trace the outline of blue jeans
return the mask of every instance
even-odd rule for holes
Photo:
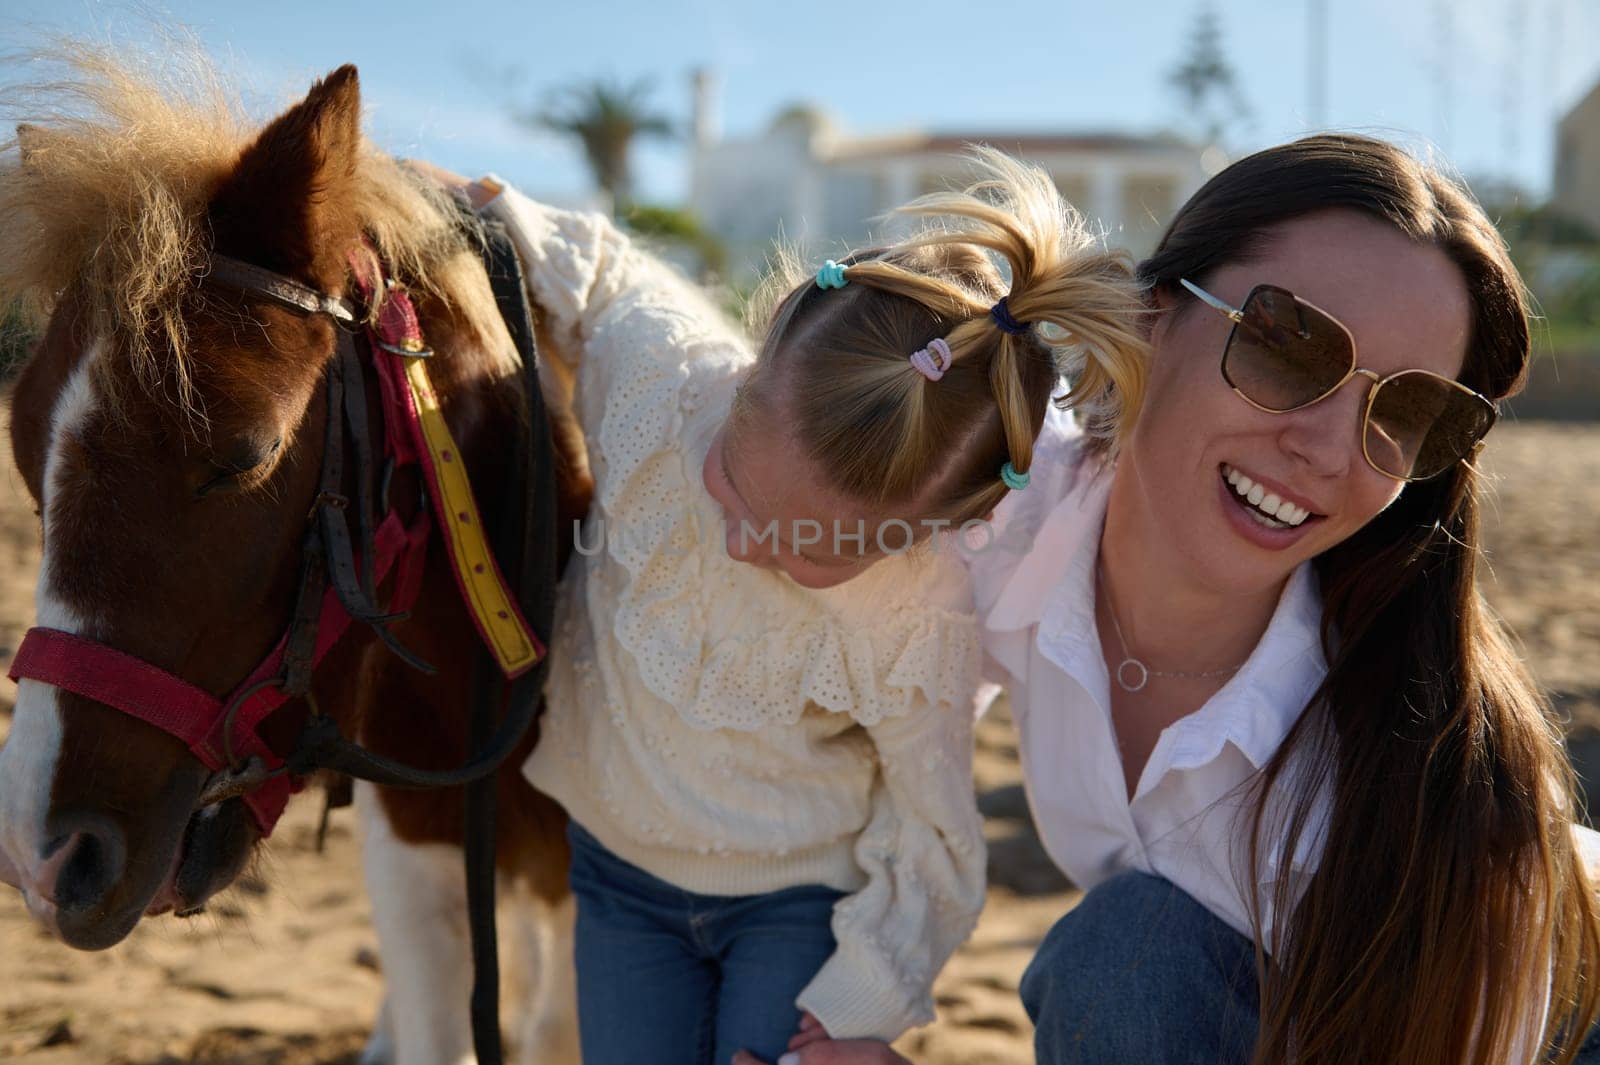
[[[1035,1048],[1038,1065],[1115,1065],[1132,1061],[1147,1065],[1249,1065],[1258,1027],[1258,991],[1253,944],[1168,880],[1128,871],[1094,888],[1052,928],[1024,975],[1020,990],[1025,1006],[1036,1027]],[[1600,1029],[1592,1030],[1577,1058],[1578,1065],[1600,1065]]]
[[[1042,1065],[1108,1065],[1130,1061],[1150,1065],[1249,1063],[1258,1025],[1258,992],[1252,943],[1165,879],[1129,871],[1094,888],[1051,929],[1025,973],[1020,988],[1024,1004],[1035,1025],[1036,1061]]]
[[[775,1061],[798,1028],[800,1014],[794,1000],[836,949],[830,925],[833,907],[844,893],[824,886],[803,886],[752,896],[706,896],[680,889],[620,859],[574,822],[568,828],[573,851],[570,878],[577,905],[575,943],[580,1041],[584,1065],[727,1065],[735,1051],[747,1048],[765,1061]]]

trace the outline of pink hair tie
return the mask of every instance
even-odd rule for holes
[[[929,381],[937,383],[951,366],[953,359],[951,351],[946,341],[942,338],[936,338],[930,342],[928,346],[913,353],[910,357],[911,364]]]

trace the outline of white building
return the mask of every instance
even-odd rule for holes
[[[752,139],[720,141],[713,134],[706,81],[701,81],[691,182],[691,207],[707,230],[726,243],[733,281],[745,281],[758,272],[777,236],[815,255],[863,245],[883,214],[923,193],[965,184],[969,175],[960,154],[968,144],[988,144],[1043,166],[1053,177],[1064,196],[1105,232],[1109,244],[1143,255],[1151,251],[1175,209],[1225,161],[1216,149],[1205,150],[1174,137],[1114,134],[1018,135],[981,131],[861,137],[846,135],[824,112],[797,107],[780,114],[765,133]]]
[[[1552,198],[1554,206],[1563,213],[1587,224],[1595,233],[1600,233],[1600,81],[1560,120],[1557,130],[1557,148]]]

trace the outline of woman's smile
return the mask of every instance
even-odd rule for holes
[[[1311,505],[1302,505],[1289,490],[1269,484],[1261,477],[1252,477],[1225,462],[1221,467],[1222,475],[1249,513],[1261,520],[1262,524],[1269,528],[1299,527],[1315,513]]]
[[[1312,533],[1323,516],[1314,514],[1275,493],[1264,493],[1263,486],[1237,471],[1226,472],[1232,469],[1225,464],[1217,471],[1216,492],[1225,521],[1241,537],[1254,546],[1274,551],[1290,548]],[[1285,519],[1270,516],[1264,511],[1265,504],[1275,500],[1279,509],[1294,508],[1291,517],[1301,518],[1297,524]],[[1239,485],[1250,485],[1242,494]],[[1256,496],[1256,503],[1251,503],[1251,496]]]

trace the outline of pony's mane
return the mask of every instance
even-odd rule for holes
[[[210,198],[265,122],[252,118],[198,47],[183,41],[161,57],[159,74],[104,46],[62,40],[26,56],[30,67],[61,70],[61,79],[6,91],[0,109],[19,124],[15,138],[0,144],[0,307],[17,306],[35,325],[47,319],[60,297],[71,289],[98,335],[114,335],[136,381],[171,394],[161,379],[171,372],[184,408],[194,403],[183,306],[210,253],[205,214]],[[515,357],[494,337],[504,337],[488,287],[447,196],[363,139],[353,190],[357,218],[394,276],[453,307],[477,345],[501,360]]]

